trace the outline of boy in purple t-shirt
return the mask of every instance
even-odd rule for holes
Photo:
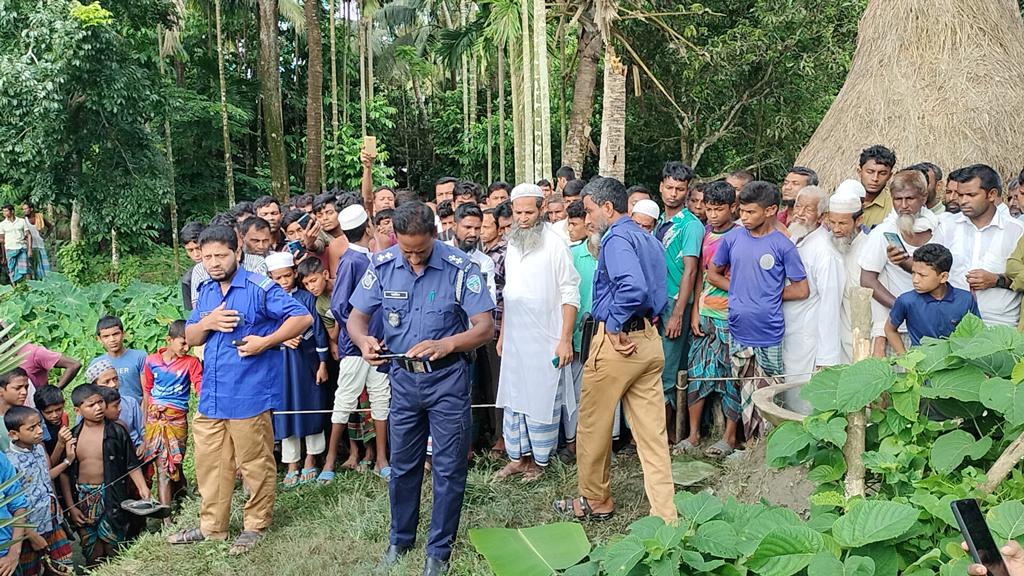
[[[770,384],[773,379],[765,377],[784,374],[781,345],[785,328],[781,305],[783,301],[806,299],[810,292],[804,268],[794,243],[776,228],[776,217],[781,197],[779,189],[773,184],[761,181],[753,181],[744,186],[739,195],[739,211],[742,224],[724,236],[707,272],[709,280],[718,285],[728,282],[730,347],[734,377],[739,378],[762,378],[740,381],[745,437],[752,438],[762,432],[761,419],[750,402],[754,391]],[[731,452],[734,446],[720,447],[713,455],[723,456]],[[728,280],[723,272],[727,269],[731,271]]]

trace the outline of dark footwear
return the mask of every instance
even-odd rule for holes
[[[125,500],[121,502],[120,507],[126,511],[137,516],[164,519],[168,518],[171,514],[171,507],[149,500]]]
[[[567,497],[561,500],[554,501],[552,507],[556,514],[565,517],[571,517],[579,521],[589,520],[598,522],[602,522],[608,520],[614,516],[614,510],[607,512],[595,512],[591,507],[586,497],[580,496],[578,499],[582,513],[583,514],[577,515],[574,508],[574,502],[572,498]]]
[[[402,556],[403,556],[408,552],[410,548],[393,545],[389,545],[381,560],[378,565],[378,570],[386,573],[389,570],[399,562]]]
[[[447,573],[448,567],[448,562],[446,561],[427,556],[425,562],[422,576],[441,576]]]
[[[728,456],[736,450],[723,439],[716,442],[704,451],[705,456],[712,458],[723,458]]]
[[[252,550],[262,536],[262,532],[252,531],[242,531],[232,544],[229,550],[229,556],[237,556],[247,553]]]
[[[198,527],[173,534],[167,538],[167,543],[174,545],[183,545],[200,543],[206,541],[206,539],[202,532]]]

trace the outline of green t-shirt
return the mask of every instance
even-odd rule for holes
[[[588,241],[584,241],[571,248],[574,266],[580,277],[579,291],[580,295],[580,307],[578,311],[573,337],[573,345],[576,352],[581,350],[583,315],[592,311],[593,295],[593,281],[598,261],[590,252],[587,245]]]
[[[684,209],[671,219],[672,227],[665,235],[664,242],[666,253],[667,277],[667,296],[674,299],[678,297],[684,267],[683,258],[689,256],[699,258],[705,229],[703,224],[689,210]],[[692,291],[686,303],[694,301]]]
[[[336,320],[333,315],[330,305],[331,301],[330,294],[326,291],[316,298],[315,305],[318,314],[325,329],[332,329],[336,324]]]

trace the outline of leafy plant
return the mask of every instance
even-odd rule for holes
[[[471,529],[469,533],[471,542],[488,561],[498,576],[529,576],[535,574],[552,574],[575,565],[590,553],[590,544],[581,526],[576,523],[558,523],[520,529],[510,528],[493,528]]]

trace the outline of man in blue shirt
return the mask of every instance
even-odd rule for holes
[[[271,410],[279,406],[283,392],[283,381],[281,344],[304,333],[313,322],[310,312],[269,278],[248,272],[240,267],[241,254],[236,233],[230,226],[214,225],[204,230],[200,237],[204,266],[211,278],[200,286],[198,300],[186,327],[186,341],[191,347],[205,344],[203,385],[193,426],[197,483],[201,498],[200,527],[172,535],[168,541],[173,544],[189,544],[211,539],[222,540],[227,538],[236,466],[241,470],[244,484],[252,492],[245,506],[244,529],[229,551],[234,555],[249,551],[270,523],[275,496],[276,477]]]
[[[444,575],[458,527],[467,476],[470,422],[470,365],[466,354],[492,340],[494,305],[478,266],[464,253],[437,240],[433,212],[422,202],[401,203],[392,216],[397,245],[375,255],[350,300],[353,307],[346,325],[350,337],[370,365],[383,365],[382,354],[401,354],[391,365],[390,376],[393,393],[388,423],[391,443],[391,479],[388,486],[391,509],[390,545],[382,561],[383,569],[394,565],[415,543],[428,432],[432,439],[433,509],[426,551],[425,576]],[[384,341],[369,335],[370,318],[379,312],[383,319]]]
[[[652,514],[671,522],[677,515],[673,500],[674,488],[671,474],[661,380],[664,358],[661,341],[653,321],[666,305],[666,268],[664,254],[657,239],[643,230],[626,215],[628,195],[622,183],[612,178],[596,178],[583,189],[588,222],[602,237],[594,282],[592,315],[598,324],[585,365],[577,437],[577,454],[579,498],[554,502],[555,512],[580,519],[606,520],[612,516],[615,508],[610,489],[609,468],[613,420],[616,405],[621,399],[634,436],[644,475],[644,482]]]

